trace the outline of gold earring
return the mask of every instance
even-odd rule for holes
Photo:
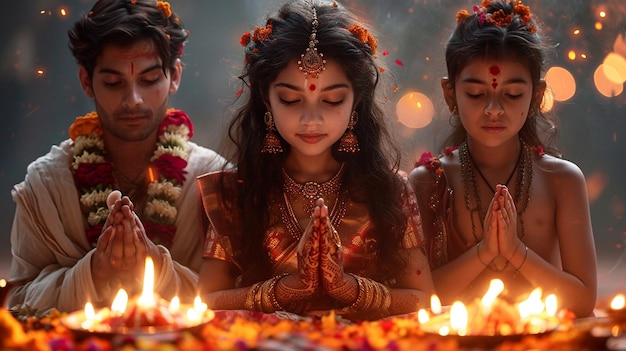
[[[263,153],[269,153],[274,154],[284,152],[280,141],[275,132],[274,134],[275,129],[273,117],[270,111],[267,111],[264,115],[264,122],[266,126],[266,134],[261,151]]]
[[[458,111],[457,105],[454,105],[453,109],[451,113],[453,114],[451,115],[457,116],[459,114]]]
[[[354,153],[360,150],[357,138],[353,131],[354,127],[358,120],[358,113],[354,110],[351,115],[347,130],[346,131],[340,140],[338,151],[345,152]]]

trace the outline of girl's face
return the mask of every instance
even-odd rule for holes
[[[497,146],[512,138],[516,138],[526,120],[533,97],[533,84],[529,70],[521,63],[510,60],[498,60],[489,59],[471,61],[460,73],[455,83],[455,88],[444,88],[444,94],[453,96],[446,96],[447,99],[453,97],[462,123],[469,137],[491,147]]]
[[[330,154],[332,145],[339,140],[347,129],[354,103],[354,92],[351,83],[339,65],[330,58],[325,65],[326,69],[320,73],[318,78],[306,77],[298,68],[297,60],[294,60],[283,69],[269,87],[269,109],[273,115],[277,131],[291,145],[292,155],[309,156],[318,156],[324,154]]]

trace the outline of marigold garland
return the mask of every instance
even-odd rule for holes
[[[169,109],[158,129],[158,139],[149,170],[151,181],[146,192],[148,196],[144,213],[143,223],[148,237],[157,244],[171,246],[176,232],[175,222],[177,215],[175,203],[180,196],[184,182],[189,151],[188,141],[193,135],[193,125],[188,116],[181,110]],[[102,137],[103,132],[97,112],[91,112],[79,118],[69,127],[69,134],[73,142],[74,156],[72,166],[77,187],[81,193],[80,202],[90,210],[87,219],[89,226],[86,233],[89,244],[95,247],[110,211],[106,204],[107,198],[116,186],[112,165],[105,158],[105,149]]]

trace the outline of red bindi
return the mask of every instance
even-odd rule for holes
[[[311,84],[309,87],[310,92],[311,91],[315,91],[316,90],[316,86],[315,84]]]
[[[494,65],[489,68],[490,74],[494,76],[498,76],[500,73],[500,69],[499,67]],[[492,81],[492,86],[494,90],[497,88],[498,84],[496,78],[494,77]]]
[[[416,270],[416,275],[421,275],[422,273],[421,269],[417,269],[419,270]]]

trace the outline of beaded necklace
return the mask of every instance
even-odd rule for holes
[[[332,194],[338,194],[340,187],[345,163],[342,163],[337,173],[328,181],[321,183],[310,181],[300,184],[298,183],[286,173],[284,167],[282,170],[284,181],[284,192],[289,195],[294,196],[302,195],[307,200],[303,205],[306,213],[311,213],[315,205],[315,201],[321,197],[323,198],[327,198]]]
[[[476,243],[480,240],[476,232],[476,226],[474,216],[474,212],[478,212],[479,219],[484,217],[478,186],[473,168],[477,168],[471,155],[466,141],[459,148],[459,155],[461,166],[461,175],[463,184],[466,208],[470,213],[472,232]],[[514,171],[517,169],[517,186],[514,199],[521,229],[518,234],[520,241],[525,237],[525,228],[523,215],[530,201],[530,192],[533,174],[532,151],[521,138],[521,146],[520,155]],[[502,269],[493,268],[499,271],[504,270],[508,264],[508,261]],[[471,195],[473,195],[475,205],[472,207]],[[474,193],[470,195],[470,190]],[[481,229],[483,225],[481,220]]]
[[[347,190],[342,188],[344,169],[345,162],[343,163],[336,175],[332,177],[329,181],[323,183],[309,182],[302,184],[297,183],[283,170],[284,185],[283,186],[283,201],[279,201],[279,207],[281,214],[281,219],[290,234],[294,240],[299,241],[304,231],[300,225],[291,205],[290,195],[302,195],[308,200],[305,204],[305,209],[306,213],[311,213],[314,207],[314,203],[319,197],[327,198],[332,194],[336,195],[335,199],[332,204],[329,216],[332,226],[336,228],[340,225],[347,210],[348,197]],[[306,209],[310,206],[310,210]]]

